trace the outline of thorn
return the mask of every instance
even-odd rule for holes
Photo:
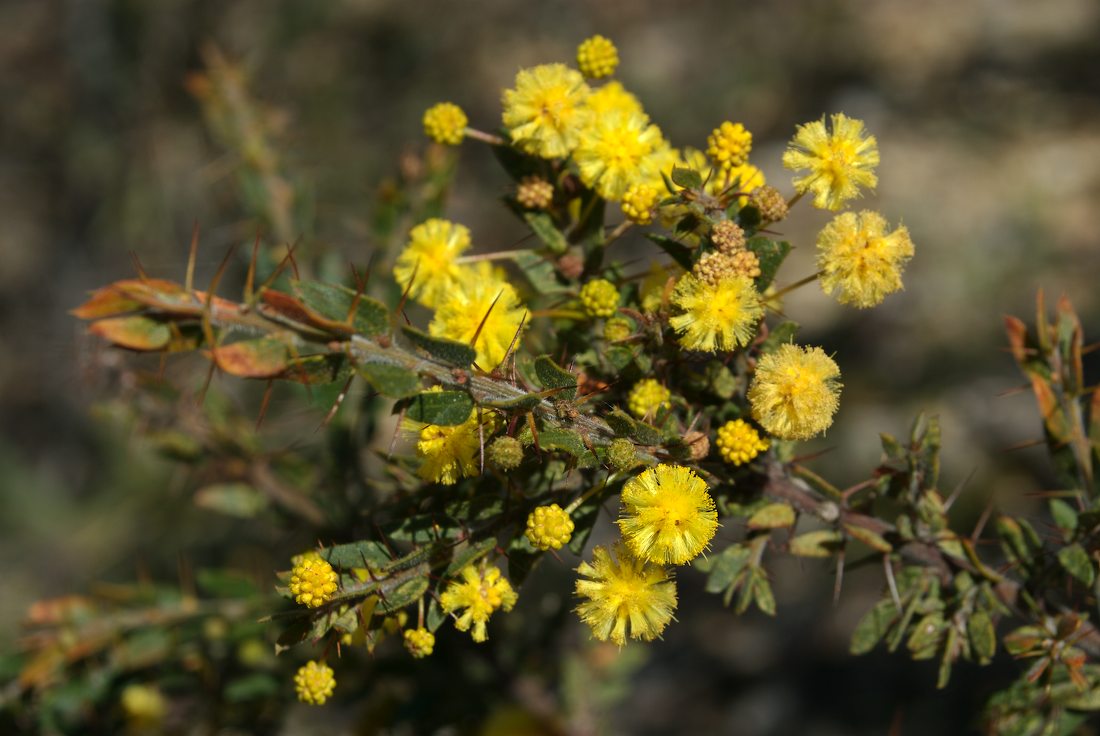
[[[951,507],[956,501],[975,474],[976,470],[972,468],[968,475],[959,484],[944,503],[944,508],[945,512],[950,510]]]
[[[476,343],[490,315],[504,292],[501,289],[498,293],[483,317],[470,341],[470,346],[476,348]]]
[[[528,316],[529,312],[525,310],[520,323],[510,343],[505,355],[500,362],[493,370],[495,371],[507,362],[511,357],[513,360],[512,364],[513,378],[515,373],[514,353],[514,349],[521,334]]]
[[[360,277],[354,263],[351,263],[350,266],[356,282],[356,292],[352,300],[345,318],[345,322],[348,326],[352,326],[354,322],[354,316],[363,295],[365,287],[365,283]]]
[[[197,218],[193,222],[192,234],[185,278],[185,290],[189,295],[193,290],[193,284],[195,267],[197,259],[197,255],[199,238],[199,224]]]
[[[1002,398],[1030,391],[1032,387],[1030,384],[1023,384],[1003,390],[995,394],[995,398]]]
[[[129,253],[134,267],[137,272],[140,279],[144,282],[148,281],[148,276],[136,252],[131,250]]]
[[[229,261],[236,248],[235,244],[229,247],[210,283],[207,292],[202,314],[202,328],[205,339],[210,346],[211,356],[214,365],[218,367],[217,342],[212,323],[212,307],[215,291],[228,266]]]
[[[265,388],[258,417],[256,421],[255,428],[258,432],[266,415],[270,400],[273,394],[274,384],[274,379],[269,379]]]
[[[845,567],[845,553],[842,548],[838,554],[833,596],[833,606],[838,605],[840,598]]]
[[[287,264],[291,262],[294,250],[298,247],[300,241],[296,241],[295,243],[288,247],[287,253],[269,276],[260,287],[259,293],[270,287],[283,271]]]
[[[418,271],[420,262],[418,258],[415,264],[408,283],[405,288],[395,310],[396,313],[400,313],[405,320],[407,324],[412,324],[404,311],[404,307],[416,278]]]
[[[341,391],[337,396],[331,408],[324,419],[316,429],[315,433],[326,427],[334,417],[338,411],[346,397],[349,389],[355,377],[354,372],[346,381]]]
[[[296,280],[300,279],[299,270],[295,259],[294,258],[294,251],[301,242],[302,240],[302,235],[299,235],[295,242],[293,247],[288,248],[286,258],[289,262]]]
[[[369,280],[372,273],[373,266],[378,252],[377,250],[372,250],[366,266],[364,276],[363,275],[364,292],[369,284]]]
[[[977,540],[980,536],[994,508],[994,499],[990,497],[970,536],[970,540]]]
[[[1023,449],[1026,449],[1044,444],[1045,440],[1041,438],[1039,439],[1024,441],[1011,445],[1002,449],[1001,452],[1010,452]]]
[[[882,557],[884,570],[892,598],[899,613],[902,613],[902,605],[890,559],[889,554],[884,554]]]
[[[257,264],[259,247],[261,237],[261,233],[258,229],[255,239],[249,263],[244,290],[245,302],[252,304],[254,294],[253,290],[255,273]]]
[[[395,424],[394,431],[387,453],[387,460],[392,457],[394,450],[406,413],[405,408],[402,408],[398,416],[397,421]]]
[[[485,469],[485,442],[482,415],[482,409],[479,405],[477,408],[478,418],[479,453],[480,463],[479,474],[484,475]]]
[[[215,372],[217,369],[217,365],[215,361],[212,361],[197,400],[197,405],[200,406],[204,403],[205,397],[210,386]]]

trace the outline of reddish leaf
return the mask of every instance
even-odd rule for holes
[[[69,312],[76,318],[90,320],[114,316],[136,311],[142,307],[141,303],[129,298],[113,287],[109,286],[95,291],[85,303]]]
[[[145,316],[137,315],[126,317],[110,318],[97,321],[89,327],[89,331],[107,340],[117,346],[137,351],[155,351],[165,348],[171,340],[171,331],[167,325]]]
[[[216,349],[216,362],[221,369],[232,375],[249,378],[270,378],[281,374],[288,367],[289,353],[286,343],[273,338],[261,338],[236,343]]]

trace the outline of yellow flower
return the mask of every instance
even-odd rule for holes
[[[651,223],[653,218],[653,211],[659,199],[658,190],[646,183],[635,183],[625,193],[621,205],[624,215],[631,221],[639,225],[647,225]]]
[[[593,119],[584,132],[574,156],[581,180],[606,200],[619,201],[633,183],[647,182],[659,176],[659,161],[653,158],[653,154],[659,151],[664,143],[659,128],[648,123],[646,117],[640,114],[612,113]]]
[[[619,81],[611,81],[591,91],[587,99],[586,105],[591,113],[598,117],[614,113],[620,113],[628,115],[645,115],[644,109],[637,97],[625,89]]]
[[[613,42],[601,35],[595,35],[582,42],[578,48],[577,55],[577,62],[580,70],[587,78],[596,79],[612,75],[619,63],[618,51]]]
[[[838,398],[841,386],[838,380],[840,373],[838,366],[820,347],[805,348],[792,344],[783,344],[777,350],[763,356],[757,366],[748,394],[754,417],[768,433],[783,439],[808,439],[824,431],[831,423],[839,404]]]
[[[129,684],[121,691],[120,702],[127,719],[132,725],[141,728],[152,728],[163,722],[167,709],[167,704],[164,697],[156,686],[137,684]]]
[[[515,81],[515,88],[506,90],[503,95],[503,124],[508,129],[512,142],[522,151],[545,158],[564,158],[576,148],[582,127],[586,124],[591,114],[585,104],[589,89],[580,73],[561,64],[548,64],[520,70]]]
[[[426,135],[435,142],[446,145],[457,145],[461,143],[464,137],[468,119],[463,110],[458,106],[449,102],[441,102],[428,109],[423,115],[423,124]]]
[[[459,280],[446,295],[441,296],[437,302],[435,315],[429,326],[430,334],[472,344],[477,352],[477,364],[486,371],[496,368],[504,359],[515,338],[518,347],[517,334],[526,323],[526,312],[514,289],[509,283],[498,277],[487,262],[481,261],[475,267],[462,270]]]
[[[402,288],[407,288],[415,273],[415,279],[410,291],[410,296],[431,309],[459,283],[465,269],[455,261],[470,245],[470,232],[465,226],[437,218],[431,218],[410,230],[408,243],[397,259],[394,268],[395,279]]]
[[[752,134],[740,123],[725,121],[718,128],[714,129],[708,139],[708,147],[707,152],[711,159],[718,168],[724,172],[742,165],[746,163],[752,147]]]
[[[516,190],[516,200],[523,206],[529,209],[542,210],[549,208],[553,201],[554,189],[552,184],[539,176],[531,175],[523,178],[518,184]]]
[[[635,384],[628,395],[627,402],[631,412],[637,417],[642,418],[655,414],[662,407],[669,407],[671,394],[669,390],[654,379],[643,379]]]
[[[292,570],[289,586],[289,590],[295,597],[296,602],[311,608],[319,607],[332,598],[337,589],[338,576],[330,564],[318,556],[316,558],[306,557],[296,564]]]
[[[809,191],[814,194],[814,206],[837,211],[849,200],[860,195],[860,188],[873,189],[877,184],[877,178],[873,171],[880,159],[875,137],[864,133],[864,122],[839,114],[831,115],[832,131],[827,131],[824,119],[798,126],[797,132],[783,155],[783,165],[790,170],[808,170],[807,174],[792,180],[799,195]]]
[[[333,692],[336,685],[333,670],[324,663],[318,663],[311,660],[305,665],[299,668],[295,676],[295,684],[298,697],[301,702],[313,705],[323,705]]]
[[[716,445],[723,460],[735,466],[747,463],[769,448],[769,442],[761,437],[753,427],[743,420],[738,419],[727,422],[718,430]]]
[[[609,317],[615,314],[619,301],[619,292],[613,283],[605,279],[595,279],[587,283],[581,288],[579,296],[585,311],[590,317]]]
[[[576,570],[581,577],[576,584],[576,594],[585,599],[576,610],[582,620],[591,627],[594,637],[601,641],[611,641],[621,647],[625,644],[627,637],[649,641],[658,637],[672,618],[677,604],[675,584],[664,568],[636,558],[620,544],[615,546],[611,554],[603,545],[593,548],[593,563],[582,562]]]
[[[550,505],[538,507],[531,512],[527,518],[525,535],[533,546],[544,551],[560,549],[564,545],[568,543],[574,529],[574,523],[567,512],[554,503]]]
[[[416,450],[422,462],[417,475],[426,481],[449,485],[455,484],[463,477],[474,477],[480,473],[480,458],[481,438],[490,436],[496,427],[496,416],[490,412],[483,412],[481,419],[483,428],[479,436],[477,411],[472,411],[469,417],[461,424],[450,426],[430,425],[408,422],[407,426],[419,434]],[[441,390],[437,385],[433,390]]]
[[[670,318],[669,323],[680,335],[680,343],[685,349],[709,352],[732,350],[751,341],[755,332],[755,326],[763,313],[763,307],[752,281],[744,276],[732,276],[713,284],[704,281],[689,272],[679,279],[670,301],[682,312]]]
[[[678,165],[693,169],[698,172],[704,181],[704,188],[707,193],[716,196],[731,186],[745,195],[738,198],[740,207],[748,202],[748,194],[766,184],[765,176],[759,168],[748,162],[728,169],[723,173],[715,170],[703,152],[693,148],[686,148]]]
[[[440,597],[440,604],[445,613],[452,614],[461,609],[466,609],[462,615],[457,618],[455,626],[460,631],[469,631],[473,626],[472,637],[475,642],[484,642],[487,638],[486,625],[492,613],[498,609],[510,611],[518,598],[509,582],[496,567],[490,567],[481,572],[473,565],[469,565],[460,572],[461,581],[457,580],[452,581]]]
[[[914,248],[907,229],[903,225],[888,234],[886,218],[876,212],[864,211],[857,214],[848,211],[838,216],[823,229],[817,239],[818,254],[817,259],[822,288],[829,294],[839,290],[837,297],[840,303],[866,308],[880,304],[888,294],[902,289],[901,271],[904,265],[913,255]]]
[[[643,472],[625,484],[621,493],[622,509],[618,523],[626,543],[635,556],[659,564],[683,564],[694,558],[707,547],[718,526],[715,504],[708,492],[707,484],[688,467],[660,464]]]
[[[677,270],[654,262],[639,287],[640,300],[644,311],[651,314],[656,312],[661,308],[666,297],[666,288],[670,296],[672,291],[669,287],[669,280],[675,277]]]
[[[403,634],[404,645],[411,655],[415,658],[424,658],[431,655],[434,649],[435,638],[433,633],[426,628],[420,627],[416,629],[406,629]]]

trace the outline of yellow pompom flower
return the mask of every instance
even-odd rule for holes
[[[462,142],[468,122],[465,112],[458,106],[449,102],[441,102],[429,108],[423,115],[423,125],[426,135],[435,142],[446,145],[457,145]]]
[[[669,407],[671,394],[667,388],[654,379],[642,379],[634,385],[628,395],[627,402],[631,413],[640,418],[655,414],[661,407]]]
[[[411,229],[408,242],[396,261],[393,273],[397,282],[403,289],[407,288],[415,273],[415,279],[410,290],[410,296],[429,308],[435,308],[442,299],[458,285],[465,270],[456,260],[471,245],[470,231],[465,226],[438,218],[431,218]]]
[[[725,121],[718,128],[714,129],[708,139],[708,146],[707,153],[717,168],[724,172],[746,163],[752,147],[752,134],[740,123]]]
[[[483,412],[481,417],[482,429],[479,434],[477,411],[471,411],[470,416],[461,424],[449,426],[431,425],[409,422],[407,426],[418,433],[416,452],[422,461],[417,475],[424,480],[452,486],[464,477],[473,477],[479,474],[481,438],[490,436],[496,427],[496,416],[491,412]],[[442,390],[437,386],[431,390]]]
[[[822,288],[827,293],[839,292],[836,297],[840,303],[866,308],[880,304],[887,295],[903,288],[901,273],[905,263],[913,256],[914,248],[907,229],[902,225],[892,232],[887,233],[887,222],[881,214],[871,211],[857,213],[845,212],[838,216],[823,229],[817,239],[817,261]]]
[[[838,380],[840,373],[838,366],[820,347],[805,348],[792,344],[783,344],[777,350],[763,356],[758,363],[748,394],[754,418],[771,435],[784,439],[804,440],[813,437],[828,428],[838,407],[841,385]]]
[[[593,563],[582,562],[576,570],[581,577],[577,582],[575,589],[577,595],[585,600],[579,604],[576,610],[582,621],[589,625],[595,638],[601,641],[610,641],[621,647],[625,645],[627,637],[649,641],[659,637],[673,616],[677,603],[675,583],[664,568],[637,558],[618,543],[610,553],[603,545],[593,548]]]
[[[621,495],[622,509],[618,524],[628,547],[635,556],[656,564],[683,564],[698,556],[707,546],[718,528],[717,512],[706,483],[688,467],[660,464],[643,472],[625,483]]]
[[[591,79],[599,79],[613,74],[619,63],[618,51],[613,42],[601,35],[596,35],[587,39],[580,44],[577,51],[577,63],[580,70],[585,76]]]
[[[163,721],[167,711],[167,704],[164,697],[157,687],[143,684],[129,684],[122,691],[120,697],[120,703],[128,721],[134,727],[147,729],[155,727]]]
[[[784,167],[795,171],[808,170],[807,174],[792,180],[798,194],[812,192],[814,196],[815,207],[837,211],[848,201],[860,195],[861,188],[873,189],[878,183],[874,170],[880,160],[876,138],[872,135],[865,135],[863,122],[840,113],[831,116],[832,130],[827,130],[823,119],[799,126],[782,159]]]
[[[405,629],[403,635],[404,644],[407,650],[413,657],[418,659],[427,657],[431,655],[434,649],[435,638],[433,633],[424,627],[420,627],[415,629]]]
[[[592,114],[585,104],[589,89],[580,73],[561,64],[548,64],[520,70],[517,75],[514,88],[503,92],[503,122],[513,143],[522,151],[545,158],[564,158],[576,149],[582,130]]]
[[[723,460],[735,466],[747,463],[769,448],[769,442],[761,437],[757,431],[745,421],[738,419],[727,422],[718,430],[716,445]]]
[[[639,225],[647,225],[651,223],[653,218],[653,210],[658,202],[659,196],[657,189],[645,183],[637,183],[630,186],[625,193],[621,205],[624,215],[631,221]]]
[[[298,699],[302,702],[312,705],[323,705],[333,693],[336,684],[333,670],[324,663],[318,663],[311,660],[305,665],[299,668],[294,678]]]
[[[744,276],[732,276],[711,284],[687,272],[680,278],[672,294],[671,303],[681,312],[670,318],[669,323],[680,335],[680,344],[686,349],[708,352],[727,351],[745,345],[752,340],[757,322],[764,313],[762,303],[752,281]]]
[[[574,523],[567,512],[555,503],[550,505],[538,507],[531,512],[527,518],[525,535],[533,546],[544,551],[560,549],[564,545],[568,543],[574,530]]]
[[[292,570],[289,585],[289,590],[295,597],[296,602],[311,608],[319,607],[332,598],[338,587],[338,575],[329,563],[319,557],[307,557],[296,564]]]
[[[515,290],[510,284],[497,276],[488,263],[484,261],[463,271],[458,284],[438,300],[435,314],[429,326],[429,334],[471,344],[477,352],[477,364],[486,371],[496,368],[504,359],[514,339],[518,347],[517,334],[526,323],[526,311]]]
[[[460,631],[468,631],[472,628],[472,637],[475,642],[484,642],[487,638],[486,625],[492,613],[498,609],[510,611],[518,598],[509,582],[496,567],[488,567],[482,572],[472,564],[463,569],[460,575],[461,580],[453,580],[439,598],[444,613],[452,614],[461,609],[466,609],[456,620],[455,627]]]
[[[640,114],[613,113],[593,119],[586,129],[574,154],[581,180],[606,200],[619,201],[632,184],[649,181],[659,176],[658,169],[659,161],[652,156],[665,145],[659,128],[649,123],[646,117]]]
[[[619,292],[613,283],[605,279],[595,279],[585,284],[580,290],[579,297],[586,313],[591,317],[610,317],[616,313],[619,302]]]
[[[587,98],[586,105],[590,112],[598,117],[614,113],[620,113],[630,115],[641,115],[646,117],[643,107],[637,97],[623,87],[619,81],[611,81],[596,89],[592,90]]]

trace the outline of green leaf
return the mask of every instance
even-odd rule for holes
[[[460,368],[468,368],[475,360],[477,356],[476,350],[468,344],[445,338],[435,337],[405,324],[402,328],[403,334],[416,346],[426,351],[430,356],[441,361]]]
[[[769,529],[786,528],[792,526],[795,522],[796,517],[794,509],[788,503],[771,503],[764,506],[751,515],[747,523],[749,529]]]
[[[490,537],[467,545],[458,552],[444,570],[443,577],[454,576],[467,566],[479,560],[493,550],[497,545],[497,538]]]
[[[691,270],[694,264],[693,255],[693,249],[682,243],[666,236],[650,232],[646,232],[645,236],[657,245],[679,265],[686,270]]]
[[[941,613],[934,612],[924,616],[912,628],[907,644],[913,658],[919,660],[933,658],[943,635],[946,626]]]
[[[697,568],[709,567],[709,573],[705,586],[706,591],[712,593],[719,593],[724,591],[734,584],[737,578],[745,568],[751,555],[751,550],[744,546],[735,544],[728,547],[719,554],[703,560],[701,557],[696,563]]]
[[[789,550],[791,554],[804,557],[825,558],[833,556],[843,545],[844,537],[840,532],[833,530],[820,530],[803,534],[790,540],[789,545]]]
[[[125,317],[103,319],[94,323],[88,328],[91,333],[103,338],[119,347],[140,351],[156,351],[168,346],[171,339],[171,332],[168,325],[144,316],[137,315]]]
[[[550,215],[542,212],[529,212],[524,214],[524,218],[534,233],[547,247],[550,251],[558,255],[563,255],[568,250],[569,244],[565,236],[555,225]]]
[[[421,381],[419,376],[414,372],[400,366],[391,364],[371,362],[359,365],[359,372],[378,393],[386,397],[398,399],[406,398],[415,394],[421,389]]]
[[[561,281],[552,261],[535,251],[526,250],[514,255],[514,260],[532,287],[533,291],[541,295],[560,294],[569,291],[570,287]]]
[[[295,292],[306,306],[332,322],[347,323],[350,313],[351,317],[350,324],[356,333],[370,337],[389,333],[389,311],[381,302],[362,294],[357,295],[355,291],[344,286],[311,281],[295,281],[291,284]]]
[[[546,389],[563,389],[554,396],[559,399],[571,400],[576,397],[577,380],[576,376],[560,367],[548,355],[542,355],[535,359],[534,366],[536,375],[541,385]]]
[[[1062,531],[1063,537],[1066,541],[1072,538],[1073,534],[1077,527],[1078,521],[1078,516],[1077,511],[1064,501],[1060,499],[1052,499],[1050,502],[1050,508],[1053,519],[1056,525]]]
[[[383,614],[387,614],[395,612],[418,601],[427,591],[429,587],[429,580],[427,575],[419,575],[401,583],[391,590],[386,592],[385,598],[381,599],[377,607],[378,611]]]
[[[996,651],[996,639],[995,628],[989,614],[982,610],[977,610],[972,614],[967,623],[968,633],[970,641],[978,662],[983,665],[992,660]]]
[[[427,424],[441,426],[452,426],[461,424],[469,418],[474,407],[473,398],[465,391],[426,391],[407,400],[406,415],[409,419]]]
[[[547,397],[540,393],[528,393],[514,398],[488,401],[482,401],[480,406],[508,411],[524,412],[528,411],[539,405]]]
[[[309,355],[290,360],[283,375],[285,379],[309,385],[322,385],[344,380],[352,373],[346,355],[339,353]]]
[[[696,190],[701,189],[703,185],[703,181],[699,172],[691,168],[675,167],[671,173],[671,178],[673,182],[683,188]]]
[[[887,598],[880,601],[862,617],[852,634],[849,649],[850,653],[854,655],[861,655],[869,652],[883,639],[898,616],[898,610],[891,598]]]
[[[773,352],[783,345],[792,342],[796,334],[799,327],[798,323],[789,320],[785,320],[771,329],[766,339],[761,346],[761,353]]]
[[[278,693],[281,687],[280,683],[271,675],[264,673],[252,673],[232,680],[227,683],[222,693],[226,701],[230,703],[239,703],[255,699],[269,697]]]
[[[869,547],[879,552],[888,553],[892,551],[892,545],[879,535],[863,527],[852,524],[844,524],[844,530],[852,537],[865,544]]]
[[[369,540],[364,540],[356,542],[343,544],[319,550],[319,555],[334,567],[342,569],[367,568],[371,570],[381,570],[388,566],[391,561],[390,553],[384,545],[380,542]]]
[[[1095,578],[1095,568],[1091,559],[1082,546],[1077,543],[1063,548],[1058,553],[1058,559],[1063,568],[1075,578],[1087,586],[1091,586]]]
[[[246,483],[223,483],[206,486],[195,493],[194,500],[197,507],[240,518],[252,518],[268,507],[268,498],[258,490]]]
[[[242,341],[218,347],[213,351],[220,369],[231,375],[248,378],[268,378],[278,376],[286,370],[290,355],[287,345],[282,340],[267,337]]]
[[[754,600],[758,609],[762,612],[770,616],[775,616],[776,612],[776,606],[773,591],[765,571],[760,566],[752,569],[750,577]]]
[[[588,467],[598,463],[596,456],[586,447],[580,434],[573,430],[553,428],[548,428],[538,432],[538,446],[543,450],[553,450],[564,451],[577,458],[579,467]]]
[[[775,241],[762,236],[757,236],[750,239],[746,244],[746,248],[756,254],[759,260],[759,266],[762,273],[755,280],[755,285],[758,292],[763,293],[773,280],[780,266],[791,250],[790,244],[785,241]]]

